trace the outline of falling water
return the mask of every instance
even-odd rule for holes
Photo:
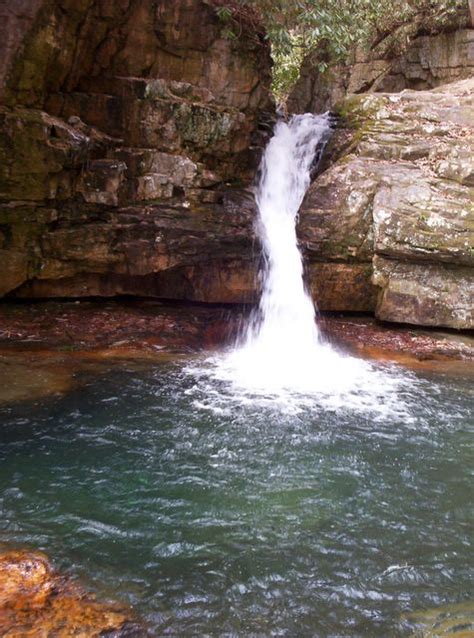
[[[304,284],[302,255],[299,250],[295,226],[299,209],[310,182],[310,174],[330,135],[331,127],[329,116],[295,115],[289,122],[278,121],[274,134],[265,151],[260,170],[261,177],[256,196],[259,214],[257,222],[257,230],[262,243],[265,262],[260,303],[244,333],[232,351],[210,360],[214,367],[213,377],[232,383],[232,397],[247,401],[256,395],[282,398],[286,407],[290,402],[299,409],[302,404],[313,406],[316,394],[318,405],[333,409],[349,405],[355,409],[390,409],[389,404],[401,410],[402,404],[398,399],[399,380],[392,371],[382,370],[367,362],[338,352],[322,338],[318,331],[314,304]]]
[[[266,269],[264,274],[262,295],[257,313],[247,331],[245,347],[258,350],[266,358],[276,351],[288,361],[299,362],[318,346],[320,340],[316,324],[314,304],[304,286],[302,257],[298,247],[296,232],[296,220],[300,206],[310,182],[310,172],[315,160],[316,150],[320,154],[328,139],[331,130],[328,116],[296,115],[288,123],[280,121],[263,157],[261,169],[261,178],[256,197],[259,212],[258,233],[261,239],[266,259]]]

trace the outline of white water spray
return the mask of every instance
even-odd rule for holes
[[[259,212],[257,229],[262,243],[266,262],[260,304],[245,333],[233,351],[209,360],[213,367],[213,378],[232,383],[232,397],[245,403],[258,396],[282,400],[287,408],[290,404],[297,409],[317,404],[328,409],[347,407],[383,411],[392,409],[395,403],[401,408],[397,395],[400,378],[387,370],[378,369],[368,362],[339,353],[323,341],[317,329],[314,304],[304,285],[302,259],[298,246],[295,226],[299,209],[310,182],[310,172],[316,155],[324,146],[329,136],[330,126],[328,116],[296,115],[288,123],[280,120],[264,154],[261,166],[261,177],[256,196]]]
[[[272,359],[276,353],[286,361],[300,364],[319,343],[314,304],[304,286],[302,257],[299,250],[296,233],[296,221],[299,209],[310,182],[310,172],[317,148],[325,145],[330,133],[330,125],[327,116],[295,115],[289,123],[281,121],[277,124],[274,135],[267,147],[261,164],[261,178],[256,197],[259,212],[258,229],[267,263],[263,281],[263,289],[258,312],[247,332],[245,347],[259,352],[259,356]]]

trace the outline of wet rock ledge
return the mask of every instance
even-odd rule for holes
[[[251,310],[249,306],[172,303],[149,299],[124,298],[105,300],[101,299],[74,301],[12,302],[0,304],[0,355],[15,352],[45,353],[54,352],[100,359],[116,356],[139,358],[169,354],[184,355],[222,348],[233,344]],[[419,360],[457,359],[467,361],[474,360],[474,337],[471,332],[458,332],[416,328],[412,326],[394,326],[364,314],[325,313],[317,319],[323,335],[337,347],[344,348],[365,355],[375,351],[385,353],[383,358],[395,360],[402,355]]]
[[[200,304],[172,304],[149,299],[129,298],[110,300],[21,302],[0,304],[0,404],[35,400],[48,396],[65,394],[83,380],[105,373],[117,365],[135,369],[226,347],[233,344],[250,311],[250,307]],[[332,313],[321,316],[319,322],[322,333],[336,348],[365,358],[394,362],[412,368],[468,374],[474,372],[474,336],[470,334],[399,326],[395,328],[366,315],[345,315]]]
[[[146,635],[146,630],[133,621],[129,609],[118,604],[98,602],[93,595],[83,590],[78,584],[56,572],[45,554],[40,552],[23,550],[0,550],[0,635],[6,638],[20,638],[50,636],[57,638],[75,637],[90,638],[100,637],[131,638]]]

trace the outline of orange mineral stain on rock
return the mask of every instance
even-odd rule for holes
[[[474,360],[467,360],[451,359],[445,356],[435,354],[431,356],[427,355],[426,358],[405,352],[398,352],[394,350],[383,350],[382,348],[357,346],[354,349],[355,353],[363,358],[381,362],[394,363],[416,371],[423,371],[443,373],[448,373],[452,375],[474,376]]]
[[[88,379],[106,373],[116,366],[131,366],[138,370],[155,363],[166,363],[231,346],[235,343],[241,329],[248,319],[251,307],[205,306],[198,304],[176,304],[147,299],[137,300],[90,300],[77,303],[66,302],[2,303],[0,310],[0,402],[26,401],[64,393]],[[368,315],[324,314],[317,318],[322,335],[335,348],[368,359],[391,362],[413,369],[471,375],[474,368],[474,336],[468,332],[443,331],[385,324]]]
[[[321,330],[331,344],[361,357],[373,360],[396,363],[410,369],[458,374],[474,374],[474,341],[471,334],[453,333],[415,329],[405,326],[395,327],[380,323],[370,317],[326,316],[320,318]]]
[[[62,638],[71,637],[92,638],[103,635],[104,632],[115,631],[114,636],[124,635],[126,627],[130,627],[130,615],[127,609],[113,603],[103,603],[96,601],[93,595],[84,591],[77,584],[55,572],[48,559],[43,553],[23,550],[0,552],[0,636],[7,638],[49,637]]]
[[[0,556],[0,609],[23,610],[40,609],[45,605],[52,591],[53,587],[51,567],[46,556],[41,553],[31,553],[23,551],[12,551]]]

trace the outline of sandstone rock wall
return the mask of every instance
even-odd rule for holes
[[[381,320],[465,329],[474,327],[474,78],[426,91],[404,91],[398,94],[366,94],[350,96],[337,106],[346,126],[338,131],[332,142],[332,165],[319,176],[309,189],[300,214],[300,237],[309,262],[309,275],[312,288],[326,309],[374,311]]]
[[[301,77],[289,99],[289,110],[321,112],[331,107],[340,113],[342,123],[331,144],[325,170],[311,187],[301,210],[300,236],[308,261],[307,275],[313,293],[323,309],[374,312],[378,318],[389,321],[467,329],[473,327],[474,287],[473,259],[474,249],[474,79],[474,28],[463,28],[433,35],[419,34],[402,54],[395,55],[386,41],[369,53],[355,50],[348,66],[330,64],[327,72],[319,73],[317,63],[325,51],[319,51],[304,62]]]
[[[265,114],[273,111],[269,89],[271,60],[263,35],[243,22],[241,37],[234,41],[221,37],[222,26],[210,0],[17,0],[0,9],[6,38],[1,39],[0,178],[0,293],[32,297],[131,294],[148,294],[206,301],[251,301],[254,297],[253,200],[249,190],[266,133]]]
[[[255,28],[243,23],[239,40],[225,40],[211,0],[16,0],[0,7],[4,33],[0,71],[3,78],[0,111],[0,295],[35,297],[109,296],[127,294],[210,302],[255,302],[259,251],[253,232],[255,207],[250,187],[271,119],[269,48]],[[308,282],[321,310],[366,311],[390,321],[468,328],[473,326],[473,100],[473,80],[427,91],[405,91],[400,94],[364,94],[343,99],[338,108],[345,122],[333,139],[324,171],[311,187],[301,211],[299,232],[307,263]],[[432,38],[406,59],[415,77],[432,83],[465,69],[472,47],[472,30],[451,36],[461,45],[435,64],[432,52],[426,65],[421,51],[434,46]],[[375,81],[399,83],[399,73],[384,73]]]

